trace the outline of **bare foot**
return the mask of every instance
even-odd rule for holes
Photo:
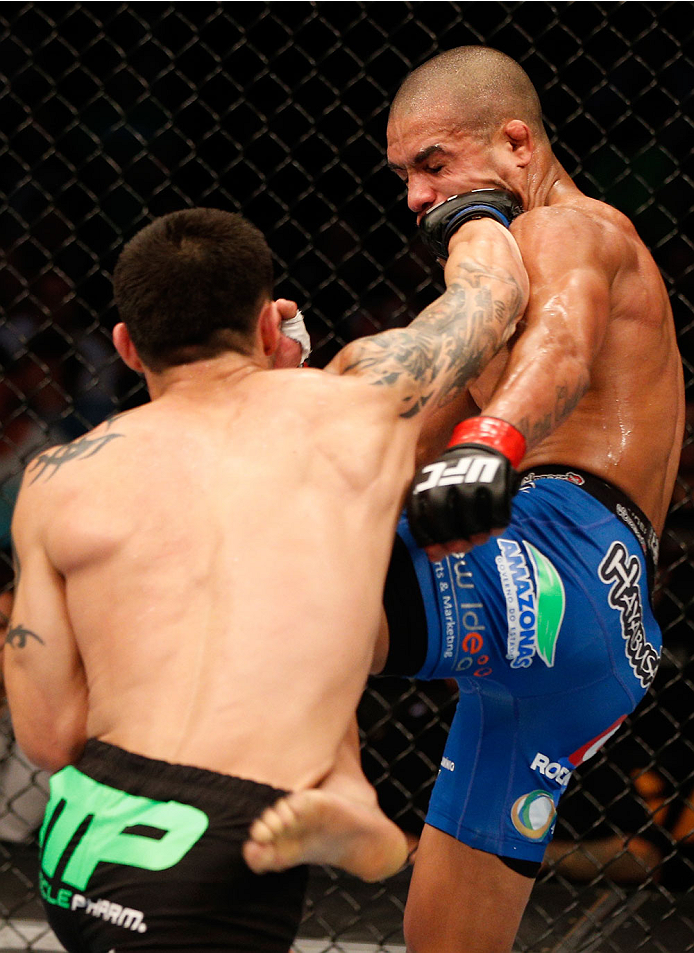
[[[256,873],[279,871],[304,863],[327,864],[340,868],[368,882],[375,882],[396,873],[407,862],[408,846],[405,834],[378,809],[321,790],[311,789],[292,793],[282,798],[264,812],[251,826],[243,851],[247,865]]]

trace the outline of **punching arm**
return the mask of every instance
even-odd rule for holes
[[[326,369],[336,373],[359,375],[369,383],[388,390],[397,399],[399,417],[418,418],[419,427],[425,425],[438,409],[466,398],[468,385],[511,336],[525,307],[528,290],[527,276],[516,243],[506,228],[486,218],[470,221],[454,232],[448,243],[449,254],[444,271],[446,290],[407,327],[356,340],[341,351]]]

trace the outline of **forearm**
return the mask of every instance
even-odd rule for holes
[[[512,334],[524,306],[520,281],[514,270],[488,263],[482,249],[472,258],[470,248],[459,248],[448,260],[445,271],[446,291],[416,318],[410,328],[431,341],[434,358],[434,371],[438,374],[440,393],[435,409],[443,408],[454,402],[468,405],[468,385],[477,377]]]
[[[590,382],[590,370],[585,360],[551,348],[544,350],[539,347],[533,349],[535,353],[526,358],[523,354],[513,355],[491,398],[481,410],[485,415],[498,418],[511,424],[522,433],[526,441],[526,452],[546,438],[568,418],[586,392]]]
[[[87,739],[87,717],[86,692],[81,684],[75,685],[73,691],[59,699],[52,696],[48,690],[40,691],[10,660],[5,669],[9,705],[13,728],[19,746],[30,761],[39,767],[52,772],[77,761]]]
[[[495,307],[499,309],[498,316],[506,334],[505,341],[513,333],[519,317],[527,304],[529,293],[529,281],[518,246],[510,231],[496,222],[486,219],[470,221],[452,236],[449,243],[449,255],[444,266],[444,279],[448,290],[461,276],[461,269],[472,287],[483,293],[485,286],[494,294]],[[479,296],[480,305],[485,299]]]
[[[87,735],[88,693],[84,669],[77,653],[57,655],[50,652],[51,638],[18,623],[16,614],[10,624],[3,655],[3,667],[8,701],[13,727],[17,741],[29,760],[46,770],[54,771],[76,760],[85,744]]]
[[[568,418],[589,388],[593,365],[602,345],[610,315],[611,278],[604,266],[604,235],[594,230],[592,221],[580,216],[564,221],[562,217],[537,210],[519,219],[513,228],[530,277],[532,288],[521,331],[512,343],[508,362],[491,398],[482,408],[483,413],[509,422],[524,434],[528,450],[545,439]],[[572,251],[570,256],[561,247],[571,227]],[[533,215],[540,215],[542,227],[538,227]]]
[[[343,350],[332,367],[340,373],[358,373],[374,384],[399,388],[401,395],[401,417],[414,417],[422,412],[427,422],[441,408],[457,401],[467,401],[467,387],[511,335],[527,301],[527,277],[510,235],[497,223],[483,220],[470,222],[451,241],[451,253],[445,267],[446,291],[422,312],[406,329],[389,331],[373,337],[357,340]]]
[[[485,270],[494,274],[501,318],[496,339],[490,339],[489,347],[480,349],[477,354],[478,373],[483,371],[514,330],[527,300],[527,277],[515,242],[506,230],[486,223],[482,230],[482,240],[478,237],[475,247],[476,256],[487,263]],[[431,411],[418,441],[416,463],[418,468],[432,461],[445,450],[455,426],[462,420],[479,413],[479,408],[468,388],[477,375],[473,373],[469,364],[465,372],[468,379],[465,387],[447,401],[441,401]],[[459,268],[469,264],[470,246],[464,230],[453,236],[449,246],[451,253],[446,264],[445,275],[448,286],[454,283]]]

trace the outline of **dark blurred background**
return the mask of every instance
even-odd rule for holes
[[[556,839],[568,847],[547,874],[548,882],[580,881],[578,844],[611,844],[622,861],[646,843],[639,886],[688,892],[694,884],[694,867],[687,859],[694,833],[693,629],[694,357],[694,49],[692,3],[458,3],[442,2],[0,3],[0,246],[0,588],[11,589],[8,527],[21,472],[28,458],[46,444],[71,440],[109,415],[146,399],[140,380],[118,362],[109,341],[115,317],[109,279],[121,245],[154,216],[196,204],[241,211],[265,232],[276,258],[277,293],[299,301],[315,346],[311,363],[320,367],[350,338],[406,323],[441,291],[440,272],[417,238],[401,184],[385,167],[385,128],[389,101],[407,72],[442,49],[479,42],[502,50],[521,62],[540,92],[547,126],[560,159],[583,190],[616,206],[631,217],[662,271],[671,296],[684,364],[689,416],[680,474],[664,539],[656,602],[667,645],[657,683],[637,713],[606,751],[580,770],[567,795]],[[428,686],[384,680],[371,684],[361,708],[365,763],[387,810],[417,836],[456,697],[444,682]],[[592,882],[618,882],[618,869],[609,858],[596,866]]]

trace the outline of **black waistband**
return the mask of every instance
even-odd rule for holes
[[[579,486],[611,511],[634,535],[643,551],[647,567],[649,590],[652,590],[658,558],[659,544],[658,537],[649,520],[638,506],[621,490],[612,484],[592,474],[577,468],[568,469],[564,466],[556,465],[542,465],[520,473],[522,483],[528,483],[538,479],[558,479]]]
[[[86,743],[83,753],[74,767],[96,780],[134,795],[160,800],[176,799],[204,808],[211,803],[223,805],[234,804],[238,810],[257,815],[265,807],[271,805],[287,791],[247,779],[224,774],[197,767],[148,758],[92,737]]]

